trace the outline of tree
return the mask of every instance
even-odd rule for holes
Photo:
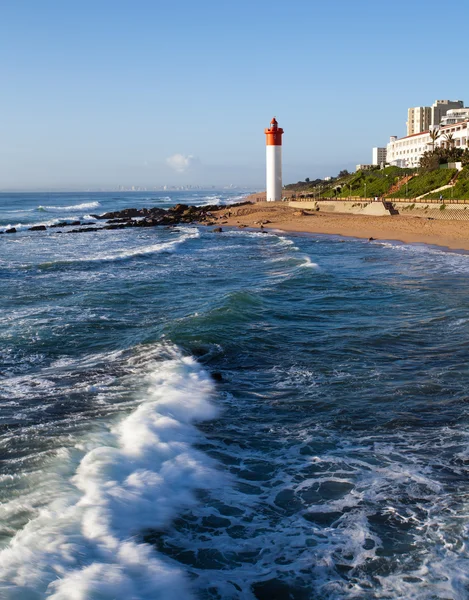
[[[347,171],[349,170],[343,169],[345,170],[341,170],[338,175],[339,178],[348,176],[351,174]]]
[[[308,183],[310,182],[310,178],[306,177],[308,178],[305,178],[305,182]]]
[[[445,138],[446,148],[450,149],[454,147],[455,143],[454,137],[452,133],[446,133],[444,137]]]
[[[435,144],[440,135],[440,131],[437,129],[431,129],[429,132],[429,134],[431,141],[430,143],[432,147],[432,153],[435,149]]]
[[[420,159],[420,172],[432,171],[438,169],[440,164],[438,155],[435,151],[429,152],[431,151],[425,151]]]
[[[469,149],[466,148],[463,152],[461,156],[461,160],[462,164],[463,167],[469,165]]]

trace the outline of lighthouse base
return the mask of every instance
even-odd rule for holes
[[[266,201],[278,201],[282,199],[282,146],[278,145],[266,145]]]

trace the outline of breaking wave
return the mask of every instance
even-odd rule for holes
[[[17,600],[28,597],[62,600],[131,598],[135,600],[153,598],[192,598],[184,572],[142,541],[141,534],[147,528],[163,530],[180,511],[197,504],[194,490],[218,487],[221,479],[212,460],[193,447],[201,435],[195,426],[195,422],[214,418],[217,412],[210,399],[214,386],[209,376],[193,358],[182,356],[175,347],[165,348],[166,358],[145,365],[144,384],[138,407],[128,416],[93,438],[92,446],[82,458],[70,483],[64,481],[64,493],[44,508],[19,531],[6,549],[0,553],[0,596],[6,600]],[[129,368],[140,376],[141,356]]]
[[[84,210],[93,209],[101,206],[100,202],[96,201],[91,202],[87,202],[75,205],[65,206],[43,206],[41,205],[37,207],[37,211],[44,212],[52,211],[79,210]]]

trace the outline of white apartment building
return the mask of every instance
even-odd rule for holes
[[[386,157],[387,151],[385,147],[374,147],[372,150],[372,164],[376,166],[377,165],[379,166],[386,163]]]
[[[469,147],[469,120],[436,128],[440,134],[434,143],[430,136],[430,130],[401,138],[392,135],[387,146],[387,162],[392,165],[401,167],[414,168],[419,166],[421,157],[424,152],[433,148],[433,144],[437,147],[444,146],[448,143],[446,135],[452,135],[452,145],[464,149]]]
[[[462,122],[469,119],[469,108],[461,108],[457,109],[452,109],[448,110],[446,114],[442,119],[440,125],[442,126],[451,125],[457,123]]]

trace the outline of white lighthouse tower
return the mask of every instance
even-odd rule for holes
[[[270,127],[265,129],[266,139],[266,201],[272,201],[281,200],[282,196],[282,139],[283,129],[279,128],[275,116],[270,123]]]

